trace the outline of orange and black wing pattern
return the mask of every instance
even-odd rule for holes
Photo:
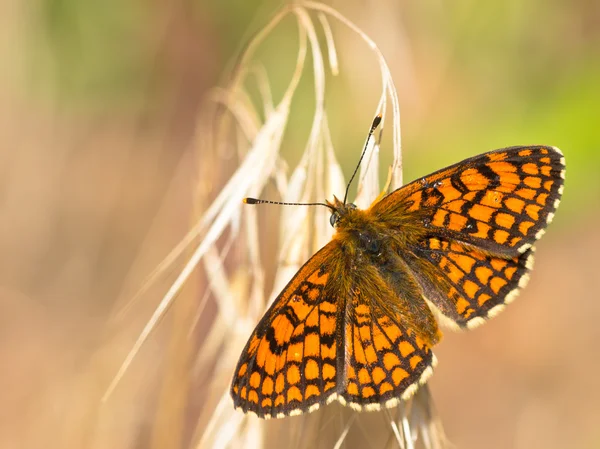
[[[231,391],[235,406],[264,418],[291,416],[312,411],[336,399],[356,410],[375,410],[383,407],[390,407],[411,396],[431,375],[436,360],[430,348],[439,340],[438,328],[432,313],[420,297],[417,284],[410,278],[406,267],[398,256],[388,251],[382,257],[390,258],[381,268],[371,263],[357,264],[358,258],[349,257],[342,244],[334,239],[304,265],[288,285],[259,323],[242,353],[234,375]],[[352,278],[340,272],[342,268],[353,272]]]
[[[257,326],[243,351],[234,374],[231,390],[234,406],[263,418],[273,418],[299,414],[317,409],[322,404],[336,399],[340,365],[345,358],[339,355],[340,332],[343,315],[339,308],[339,298],[334,294],[339,276],[334,270],[341,255],[337,242],[330,242],[310,259],[299,271],[276,299]]]
[[[565,164],[562,153],[554,147],[533,146],[502,149],[479,155],[415,181],[395,191],[372,207],[382,221],[388,220],[388,216],[400,216],[404,222],[418,228],[418,237],[408,241],[401,251],[414,276],[419,282],[425,298],[443,323],[451,327],[475,327],[502,310],[527,283],[533,263],[533,245],[541,236],[559,204],[563,189]]]
[[[560,150],[544,145],[501,149],[476,156],[417,180],[393,192],[363,211],[337,199],[327,205],[333,210],[331,222],[336,229],[333,240],[311,258],[298,272],[277,298],[256,327],[242,353],[233,377],[231,392],[235,406],[264,418],[289,416],[311,411],[336,399],[357,410],[373,410],[393,406],[412,395],[429,377],[436,362],[431,349],[441,337],[436,319],[454,328],[473,328],[501,311],[527,282],[533,262],[534,245],[552,219],[563,192],[565,162]]]
[[[546,226],[552,220],[563,190],[565,163],[563,155],[557,148],[544,146],[527,146],[506,148],[485,153],[468,159],[415,181],[393,192],[371,208],[384,222],[390,217],[413,215],[424,233],[473,245],[492,254],[507,256],[515,256],[528,250],[543,233]]]
[[[472,328],[482,324],[486,318],[491,318],[504,309],[505,305],[513,301],[521,288],[525,287],[529,279],[529,273],[533,265],[533,246],[524,253],[511,258],[498,257],[456,242],[431,237],[424,240],[419,246],[415,246],[405,257],[421,287],[424,297],[436,313],[440,321],[449,327]]]
[[[417,295],[418,289],[401,287],[406,293],[394,292],[394,282],[386,282],[386,269],[374,276],[364,269],[360,275],[358,284],[374,287],[371,291],[354,287],[349,295],[344,330],[344,345],[346,354],[345,373],[340,383],[339,401],[356,410],[378,410],[383,407],[390,408],[411,397],[415,393],[419,386],[424,384],[432,374],[436,359],[431,349],[440,337],[433,316],[424,303],[422,311],[414,307],[423,302]]]

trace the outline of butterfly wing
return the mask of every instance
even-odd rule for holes
[[[454,241],[442,240],[436,237],[429,237],[406,253],[406,260],[422,287],[424,296],[438,313],[438,317],[450,327],[475,327],[483,323],[485,318],[492,317],[504,309],[505,305],[513,301],[521,288],[525,287],[529,279],[529,273],[533,264],[533,247],[522,254],[511,258],[497,257],[475,248],[471,248]],[[443,317],[451,319],[446,321]]]
[[[505,148],[476,156],[425,177],[395,191],[373,206],[373,211],[384,221],[400,216],[401,220],[419,229],[419,238],[407,242],[401,253],[422,288],[424,295],[443,322],[453,327],[474,327],[503,309],[527,282],[533,262],[533,245],[552,218],[562,195],[564,178],[564,159],[560,150],[550,147],[537,146]]]
[[[338,266],[342,256],[338,242],[332,241],[315,254],[298,272],[275,300],[255,329],[242,353],[234,374],[231,391],[235,407],[265,418],[300,414],[318,408],[320,404],[329,402],[337,397],[338,362],[345,360],[338,357],[343,315],[339,310],[338,297],[335,293],[340,290],[342,280]]]
[[[557,148],[542,146],[506,148],[478,155],[413,182],[393,192],[372,206],[373,212],[384,219],[400,215],[413,218],[431,234],[447,240],[455,240],[473,245],[486,252],[500,256],[513,257],[526,252],[543,233],[546,226],[552,220],[563,190],[565,164],[563,155]]]
[[[406,400],[413,395],[419,386],[425,383],[431,374],[436,361],[430,347],[441,338],[433,316],[420,295],[420,289],[398,256],[384,251],[378,256],[386,260],[386,264],[366,264],[356,273],[354,286],[349,293],[344,322],[345,370],[343,380],[339,382],[339,400],[357,410],[375,410],[396,405],[402,399]]]
[[[349,255],[343,248],[344,244],[334,239],[304,265],[281,293],[256,327],[243,351],[234,374],[231,391],[235,406],[264,418],[294,415],[313,410],[336,399],[356,409],[376,409],[397,404],[401,398],[407,399],[430,376],[435,360],[430,347],[439,339],[437,325],[431,312],[420,296],[420,289],[399,257],[391,252],[381,257],[390,258],[383,264],[367,263]]]

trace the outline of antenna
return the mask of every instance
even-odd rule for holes
[[[346,204],[346,202],[350,186],[357,173],[365,154],[370,140],[375,130],[379,125],[382,119],[381,113],[379,113],[374,119],[370,129],[366,140],[365,145],[357,165],[348,183],[344,197],[343,203]]]
[[[329,204],[317,202],[311,203],[299,203],[283,202],[259,199],[247,197],[243,199],[243,203],[252,205],[263,204],[287,205],[296,206],[324,206],[332,210],[335,210],[335,208]]]

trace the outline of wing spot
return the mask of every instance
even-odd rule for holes
[[[535,198],[536,192],[535,190],[527,188],[521,188],[517,190],[514,193],[522,198],[529,200],[533,200]]]
[[[445,209],[452,212],[458,213],[462,213],[462,209],[466,201],[462,200],[456,200],[449,202],[444,205]]]
[[[527,176],[529,177],[525,177],[523,181],[525,185],[531,188],[536,189],[540,188],[542,183],[541,179],[538,177]]]
[[[336,367],[330,364],[326,363],[323,366],[323,379],[328,380],[326,379],[331,379],[335,378],[336,374]]]
[[[314,359],[310,359],[306,362],[305,369],[305,377],[310,380],[315,379],[319,377],[319,366],[315,360]]]
[[[305,342],[304,355],[313,357],[318,356],[320,345],[319,335],[316,333],[308,333],[305,338]]]
[[[287,352],[287,361],[290,362],[296,362],[300,361],[302,357],[303,347],[303,343],[294,343],[289,345]]]
[[[478,285],[470,280],[466,280],[463,284],[463,288],[468,297],[472,299],[474,298],[476,294],[479,289]]]
[[[450,213],[450,221],[448,225],[448,228],[455,231],[462,231],[465,227],[467,223],[467,218],[462,215],[454,213]]]
[[[371,364],[375,363],[379,360],[378,359],[376,352],[373,346],[372,345],[368,345],[365,349],[365,356],[366,358],[368,363]]]
[[[405,370],[401,368],[395,368],[392,373],[392,380],[397,387],[404,379],[405,379],[409,377],[409,375],[406,370]]]
[[[274,383],[272,378],[268,376],[263,380],[262,389],[261,391],[264,396],[270,396],[273,392]]]
[[[517,171],[517,167],[513,164],[508,162],[496,162],[494,163],[488,163],[487,166],[498,175],[502,175],[502,177],[504,177],[506,173],[513,173]]]
[[[285,404],[285,400],[284,396],[280,394],[281,395],[278,395],[275,401],[275,407],[277,407]],[[283,414],[278,414],[277,417],[281,417],[286,416]]]
[[[384,382],[380,385],[379,390],[380,395],[382,395],[387,392],[389,391],[393,391],[393,389],[392,385],[388,382]],[[387,404],[386,405],[387,407]]]
[[[321,394],[319,388],[315,385],[311,385],[313,384],[306,386],[305,395],[305,399],[307,399],[311,397],[312,396],[318,396]]]
[[[475,259],[472,258],[466,255],[453,253],[449,253],[449,258],[458,265],[458,267],[466,273],[470,273],[475,265]]]
[[[504,197],[503,193],[496,191],[489,190],[485,192],[485,194],[479,203],[482,205],[487,206],[495,208],[499,208],[502,207],[502,202]]]
[[[386,353],[385,353],[383,358],[384,366],[387,371],[391,371],[395,366],[399,366],[400,365],[400,361],[398,357],[393,353],[392,352],[388,352]]]
[[[519,231],[525,236],[527,235],[529,230],[534,224],[534,222],[528,221],[524,221],[519,224]]]
[[[375,393],[374,389],[370,386],[365,386],[367,387],[363,387],[362,392],[362,397],[365,398],[369,398],[375,395]],[[369,404],[369,405],[373,405],[373,404]],[[378,404],[375,404],[376,405],[378,406]]]
[[[475,273],[477,278],[483,285],[487,285],[489,278],[492,276],[493,272],[492,270],[485,266],[480,266],[475,269]]]
[[[521,214],[525,206],[525,202],[522,200],[518,198],[512,197],[508,197],[504,202],[505,206],[510,210],[516,213]]]
[[[274,331],[275,340],[280,347],[289,339],[289,335],[291,334],[290,330],[292,330],[292,324],[284,314],[279,314],[273,321],[271,325]]]
[[[528,216],[534,220],[539,220],[539,212],[541,208],[536,205],[530,204],[526,206],[525,210]]]
[[[275,390],[277,394],[281,393],[284,389],[285,382],[283,373],[279,373],[275,382]]]
[[[496,258],[494,258],[490,260],[491,267],[492,266],[496,271],[500,272],[508,265],[508,261],[502,259]]]
[[[301,402],[303,398],[301,393],[298,387],[294,386],[291,386],[287,391],[287,400],[288,404],[292,402],[292,401],[296,401]]]
[[[402,357],[406,357],[415,351],[415,350],[414,346],[407,341],[404,340],[399,343],[399,349],[402,356]]]
[[[411,357],[409,362],[412,369],[415,369],[417,365],[423,361],[422,357],[421,357],[418,355],[413,355],[415,356]]]
[[[487,156],[490,161],[502,161],[506,159],[507,157],[507,153],[503,151],[499,152],[493,152],[487,155]]]
[[[258,404],[259,399],[258,396],[257,392],[255,390],[251,390],[248,395],[248,401],[253,403]]]
[[[541,172],[543,176],[550,177],[551,175],[551,166],[549,165],[543,165],[541,168]]]
[[[350,395],[357,396],[358,394],[358,387],[356,383],[354,382],[349,382],[346,390]]]
[[[373,382],[377,385],[381,383],[386,377],[386,374],[382,368],[378,366],[377,366],[373,369],[372,374]]]
[[[507,267],[504,271],[504,274],[508,280],[512,280],[513,277],[517,270],[517,267],[515,266],[509,266],[511,267]]]
[[[489,222],[493,213],[495,209],[491,207],[479,204],[475,204],[471,206],[468,212],[468,215],[473,218],[480,221]]]
[[[503,279],[499,277],[493,277],[490,283],[490,287],[495,294],[498,294],[499,290],[507,284],[506,280]]]
[[[363,367],[363,368],[360,369],[358,373],[358,377],[359,383],[364,385],[365,384],[371,383],[372,380],[370,375],[367,369]]]
[[[533,163],[526,163],[521,168],[524,173],[530,175],[535,175],[539,174],[539,170],[537,165]]]
[[[508,239],[510,235],[508,232],[503,230],[497,229],[494,233],[494,241],[499,244],[505,244]]]
[[[456,308],[457,312],[461,315],[463,315],[468,307],[469,307],[469,303],[466,299],[461,296],[460,296],[456,302]]]
[[[251,387],[255,388],[256,389],[260,386],[261,378],[260,374],[257,372],[253,372],[251,376],[250,375],[250,380],[249,382]]]
[[[480,294],[478,298],[478,302],[479,306],[483,306],[485,303],[486,302],[491,299],[491,296],[487,294],[483,293],[481,294]]]
[[[295,364],[291,364],[287,369],[287,380],[289,384],[293,385],[297,384],[300,380],[300,372],[298,366]]]
[[[491,228],[490,226],[482,222],[477,222],[477,231],[474,235],[474,237],[477,237],[483,239],[487,239],[489,235]]]
[[[497,225],[507,229],[511,229],[515,222],[515,218],[513,215],[501,212],[496,215],[495,220],[495,221]]]
[[[463,184],[471,190],[483,190],[488,188],[489,182],[488,178],[487,178],[475,168],[472,168],[465,170],[460,174],[460,178]]]

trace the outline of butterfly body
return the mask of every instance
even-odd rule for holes
[[[334,237],[304,265],[276,299],[256,328],[243,352],[235,372],[231,392],[235,406],[265,418],[293,415],[313,410],[335,399],[358,410],[372,410],[392,406],[409,397],[429,378],[436,361],[431,349],[441,338],[438,322],[456,328],[473,328],[501,311],[527,282],[533,259],[533,245],[552,218],[561,195],[564,175],[564,157],[553,147],[535,146],[502,149],[476,156],[417,180],[385,196],[364,210],[336,199],[327,205],[332,210],[331,223],[335,229]]]

